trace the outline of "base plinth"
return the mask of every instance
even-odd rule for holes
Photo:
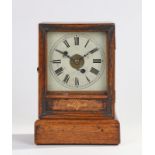
[[[38,144],[119,144],[120,142],[120,131],[119,122],[116,120],[111,119],[109,120],[61,120],[56,119],[54,120],[40,119],[42,120],[37,120],[35,123],[35,143]]]

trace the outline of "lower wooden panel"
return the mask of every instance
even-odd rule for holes
[[[48,110],[63,110],[68,111],[72,110],[77,111],[99,111],[105,109],[106,105],[104,104],[102,100],[89,100],[79,99],[81,100],[77,99],[61,99],[57,100],[59,99],[55,100],[57,99],[53,100],[51,101],[53,102],[48,102]]]
[[[120,133],[119,122],[116,120],[61,120],[47,120],[41,119],[43,120],[37,120],[35,124],[35,143],[38,144],[119,144],[120,142]]]

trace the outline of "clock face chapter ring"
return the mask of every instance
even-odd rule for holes
[[[103,48],[98,44],[96,43],[95,39],[92,38],[86,35],[80,34],[77,33],[77,35],[73,34],[63,36],[54,43],[50,50],[49,55],[50,61],[53,62],[49,64],[49,68],[50,72],[56,81],[64,87],[71,89],[79,90],[87,88],[94,84],[99,80],[102,75],[104,71],[105,65],[105,56]],[[75,41],[75,36],[78,37],[78,43],[76,42]],[[89,43],[88,45],[88,41],[89,39]]]

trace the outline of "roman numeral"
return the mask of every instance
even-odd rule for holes
[[[76,76],[75,78],[75,86],[78,86],[79,84],[79,80]]]
[[[70,46],[68,42],[66,41],[68,40],[65,40],[63,41],[67,48],[71,47]]]
[[[55,63],[61,63],[61,60],[53,60],[50,62]]]
[[[75,45],[79,45],[79,37],[76,36],[74,37]]]
[[[67,73],[63,81],[66,83],[67,83],[70,77]]]
[[[84,47],[86,48],[87,44],[88,46],[89,41],[90,40],[88,40],[85,45]]]
[[[55,69],[55,73],[57,74],[58,77],[63,71],[63,68],[61,67],[56,70]]]
[[[97,51],[98,51],[98,48],[95,48],[89,52],[92,54]]]
[[[101,63],[101,59],[93,59],[93,63]]]
[[[90,72],[96,75],[100,72],[96,69],[92,67],[91,66]]]
[[[87,81],[90,83],[90,79],[86,76]]]

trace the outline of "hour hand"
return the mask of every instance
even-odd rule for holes
[[[63,51],[56,49],[54,50],[61,54],[65,57],[71,58],[68,54],[68,52],[66,51],[63,52]]]
[[[95,48],[85,54],[83,57],[85,57],[90,54],[92,54],[99,50],[98,48]]]

